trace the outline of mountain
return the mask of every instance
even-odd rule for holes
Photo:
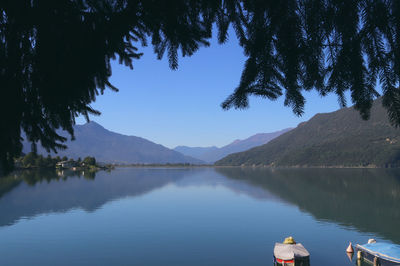
[[[292,128],[288,128],[282,130],[270,133],[262,133],[254,135],[246,139],[242,140],[236,140],[229,144],[220,148],[214,146],[210,147],[195,147],[179,146],[173,149],[184,154],[201,160],[206,162],[213,163],[218,160],[230,154],[247,150],[254,147],[262,145],[267,143],[273,139],[285,133]]]
[[[205,161],[209,161],[207,157],[203,155],[210,153],[214,153],[218,151],[220,149],[219,148],[215,146],[207,147],[194,147],[182,146],[178,146],[173,149],[185,155],[190,156]],[[204,158],[202,159],[199,158]]]
[[[155,163],[187,163],[198,164],[205,163],[200,160],[190,157],[140,137],[123,135],[108,130],[93,121],[83,125],[78,125],[74,126],[75,136],[74,142],[69,140],[65,143],[68,148],[57,153],[60,157],[65,156],[76,159],[79,157],[83,158],[87,156],[93,156],[100,162],[125,164],[136,163],[142,163],[146,164]],[[24,140],[24,153],[30,152],[30,144]],[[45,155],[49,154],[38,144],[38,153]],[[53,152],[51,155],[55,155]]]
[[[365,121],[361,119],[359,113],[353,107],[341,109],[331,113],[317,114],[308,121],[300,124],[294,129],[278,137],[265,145],[243,152],[230,155],[216,162],[216,165],[231,165],[235,166],[246,165],[284,166],[313,167],[395,167],[400,166],[400,131],[389,124],[386,110],[382,106],[382,101],[379,99],[374,102],[369,120]]]

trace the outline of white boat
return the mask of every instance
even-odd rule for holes
[[[296,243],[292,237],[287,237],[283,243],[276,243],[274,249],[274,265],[277,266],[279,265],[284,266],[309,266],[310,264],[309,260],[310,254],[304,247],[301,243]]]

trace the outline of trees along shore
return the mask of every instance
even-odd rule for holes
[[[60,169],[83,170],[100,170],[113,169],[113,165],[109,164],[101,165],[96,161],[95,157],[86,156],[83,160],[79,157],[76,161],[72,158],[56,156],[57,157],[52,157],[49,155],[46,157],[31,152],[23,156],[15,159],[15,165],[17,169],[53,169],[57,168]]]

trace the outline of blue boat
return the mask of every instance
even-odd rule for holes
[[[373,265],[388,266],[400,265],[400,246],[398,245],[386,243],[380,243],[374,242],[369,244],[359,245],[357,244],[355,248],[357,252],[357,257],[358,261],[365,260]]]

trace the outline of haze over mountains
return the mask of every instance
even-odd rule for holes
[[[83,158],[87,156],[94,156],[98,161],[107,163],[130,164],[150,164],[181,163],[204,164],[203,161],[190,157],[140,137],[123,135],[108,130],[93,121],[84,125],[76,125],[74,128],[76,140],[72,141],[69,140],[65,143],[68,148],[57,153],[58,154],[51,153],[52,156],[57,155],[61,157],[65,156],[76,159],[79,157]],[[30,152],[30,144],[24,140],[24,153]],[[45,155],[49,154],[38,144],[38,153]]]
[[[183,146],[178,146],[174,150],[140,137],[134,136],[128,136],[113,132],[106,129],[92,120],[91,122],[83,125],[77,125],[74,127],[75,137],[74,141],[68,140],[65,144],[69,147],[65,150],[61,150],[56,154],[51,152],[51,156],[65,156],[76,159],[80,157],[93,156],[100,162],[108,163],[127,164],[170,164],[182,163],[199,164],[212,163],[231,153],[246,150],[255,146],[263,144],[285,132],[291,129],[286,129],[278,132],[257,134],[244,140],[236,140],[230,144],[220,148],[215,147],[200,147],[194,148]],[[23,143],[23,152],[28,154],[31,150],[31,145],[26,139]],[[38,144],[37,153],[47,156],[48,152]],[[67,137],[66,132],[63,135]]]
[[[181,146],[177,146],[174,150],[186,155],[199,159],[208,163],[213,163],[216,161],[221,159],[230,154],[247,150],[267,143],[273,139],[287,132],[293,128],[287,128],[282,130],[270,133],[260,133],[243,140],[236,140],[229,144],[220,148],[215,146],[209,147],[195,147]]]
[[[68,149],[61,151],[57,154],[51,153],[52,156],[58,155],[76,159],[80,157],[95,156],[99,162],[123,164],[155,164],[178,163],[203,164],[216,162],[215,165],[229,166],[250,165],[302,167],[400,167],[400,130],[391,126],[388,120],[386,110],[382,106],[382,101],[378,98],[372,107],[370,120],[365,121],[361,119],[359,113],[352,108],[344,108],[334,112],[316,115],[308,121],[300,124],[294,129],[290,128],[275,132],[257,134],[243,140],[236,140],[229,144],[220,148],[216,147],[196,147],[178,146],[173,150],[139,137],[122,135],[108,130],[94,122],[75,126],[75,141],[66,141]],[[30,152],[30,143],[24,141],[24,153]],[[38,144],[38,154],[48,155],[46,151]]]
[[[331,113],[318,114],[306,122],[300,124],[294,129],[278,137],[266,144],[244,152],[232,154],[215,163],[218,165],[231,165],[235,166],[246,165],[317,167],[400,167],[400,130],[390,125],[386,110],[382,106],[382,101],[379,99],[374,102],[369,120],[365,121],[361,119],[359,114],[353,107],[341,109]]]

